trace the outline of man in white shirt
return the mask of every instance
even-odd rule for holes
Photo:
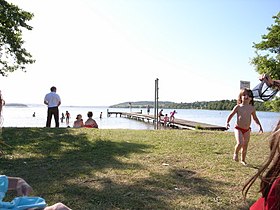
[[[56,93],[56,87],[52,86],[50,90],[52,91],[46,95],[44,99],[44,103],[48,106],[48,111],[47,118],[46,127],[50,127],[51,125],[52,115],[54,115],[55,123],[55,127],[59,127],[59,111],[58,107],[60,106],[61,102],[60,96]]]

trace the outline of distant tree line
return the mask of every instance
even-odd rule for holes
[[[237,104],[237,100],[221,100],[219,101],[204,101],[200,102],[184,103],[176,103],[170,104],[163,108],[178,109],[198,109],[217,110],[232,110],[235,105]],[[265,103],[257,101],[255,101],[254,104],[255,108],[259,111],[273,111],[271,108],[271,107],[265,105]]]
[[[210,101],[206,101],[187,103],[162,102],[159,102],[159,108],[166,109],[197,109],[218,110],[232,110],[235,105],[237,104],[237,100],[233,99],[235,100],[228,100]],[[150,101],[140,101],[138,102],[133,102],[129,103],[127,102],[111,106],[109,107],[116,108],[133,108],[146,109],[148,106],[153,109],[154,103]],[[254,101],[254,105],[257,111],[278,111],[274,109],[276,108],[271,106],[269,102],[266,102]]]

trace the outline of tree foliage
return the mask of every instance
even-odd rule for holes
[[[268,74],[271,78],[280,80],[280,11],[277,15],[272,17],[274,20],[276,22],[269,27],[267,27],[268,32],[266,35],[262,35],[262,41],[259,43],[254,43],[253,48],[257,49],[256,50],[256,57],[253,58],[251,62],[255,67],[257,72],[261,74]],[[266,106],[269,107],[275,111],[280,111],[280,98],[276,97],[273,101],[266,102]]]
[[[269,34],[263,35],[262,36],[262,41],[259,43],[254,43],[253,47],[256,49],[256,57],[253,58],[251,62],[255,67],[257,72],[261,74],[265,73],[269,75],[274,79],[279,79],[280,77],[280,12],[275,16],[273,16],[273,19],[275,19],[275,24],[270,26],[271,27],[267,27],[268,33]],[[259,52],[262,52],[266,54],[262,54]]]
[[[19,69],[25,71],[25,64],[31,64],[36,61],[32,59],[32,55],[23,47],[24,42],[22,36],[22,29],[32,30],[31,26],[26,23],[31,20],[33,16],[33,14],[25,11],[21,9],[15,5],[8,2],[4,0],[0,0],[0,74],[5,77],[9,73]]]

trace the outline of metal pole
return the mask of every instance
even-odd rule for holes
[[[157,118],[156,105],[157,92],[156,89],[157,89],[156,86],[156,79],[155,82],[155,91],[154,106],[154,128],[156,131],[157,127],[156,126],[157,122]]]
[[[159,79],[157,77],[156,81],[157,79],[157,111],[156,109],[157,117],[157,128],[158,130],[159,122],[158,123],[159,115],[158,117],[159,110],[159,88],[158,83]]]
[[[158,77],[155,81],[155,96],[154,111],[154,129],[157,130],[158,128],[158,97],[159,99],[158,94]]]

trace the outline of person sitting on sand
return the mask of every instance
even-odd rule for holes
[[[84,127],[93,128],[98,128],[98,125],[94,119],[92,119],[93,115],[93,114],[90,110],[87,114],[88,118],[84,124]]]
[[[164,119],[164,126],[167,126],[167,124],[169,121],[169,119],[168,114],[165,114]]]
[[[75,121],[74,120],[73,128],[79,128],[84,127],[83,118],[82,120],[82,115],[80,114],[78,114]]]

